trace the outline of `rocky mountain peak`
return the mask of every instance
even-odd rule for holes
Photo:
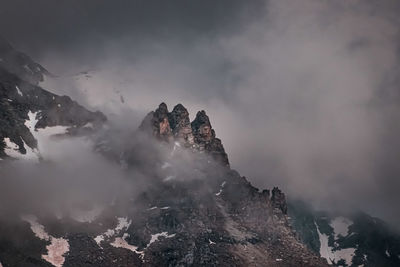
[[[220,139],[216,138],[215,132],[212,128],[209,118],[204,110],[198,112],[195,119],[190,123],[189,114],[186,108],[181,104],[176,105],[170,113],[165,103],[161,103],[157,109],[149,113],[142,122],[140,129],[150,133],[158,139],[164,141],[169,142],[173,141],[181,143],[184,146],[196,150],[208,152],[211,156],[225,166],[229,166],[228,156],[225,152],[224,148]]]
[[[156,110],[156,113],[160,115],[160,117],[168,115],[168,108],[167,106],[163,101]]]

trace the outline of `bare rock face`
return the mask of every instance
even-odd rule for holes
[[[181,104],[176,105],[170,113],[165,103],[161,103],[157,109],[151,112],[146,116],[141,125],[140,128],[146,132],[150,133],[158,139],[167,142],[176,141],[181,143],[186,147],[190,147],[195,150],[204,151],[210,154],[212,157],[225,166],[229,166],[229,160],[220,139],[216,138],[215,132],[211,125],[210,121],[204,110],[198,112],[195,119],[190,124],[189,114],[186,108]]]

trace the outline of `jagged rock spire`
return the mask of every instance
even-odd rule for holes
[[[161,140],[169,142],[173,139],[172,135],[172,131],[169,122],[168,118],[169,114],[167,106],[165,103],[161,103],[158,108],[154,111],[150,112],[144,119],[141,124],[139,128],[145,131],[150,132],[156,137]]]
[[[216,138],[215,132],[211,125],[209,118],[204,110],[197,112],[195,120],[191,124],[195,142],[199,147],[200,150],[205,150],[211,154],[212,156],[225,165],[229,165],[228,157],[225,152],[224,148],[220,139]]]
[[[194,143],[194,138],[192,133],[191,122],[190,124],[189,114],[187,110],[182,104],[179,104],[174,107],[172,111],[169,115],[169,119],[170,125],[172,129],[174,137],[182,140],[189,145],[193,145]]]
[[[168,116],[169,114],[167,106],[165,103],[161,103],[154,113],[155,122],[158,129],[158,137],[163,140],[170,141],[172,138],[172,131],[169,123]]]
[[[198,112],[194,121],[190,123],[189,114],[186,108],[181,104],[176,105],[170,113],[165,103],[161,103],[157,109],[146,116],[141,125],[140,129],[147,131],[157,138],[161,140],[169,142],[174,140],[181,142],[184,146],[208,152],[213,157],[224,165],[229,166],[228,158],[223,146],[221,140],[215,137],[215,132],[212,128],[210,121],[204,110]]]
[[[195,141],[200,144],[204,144],[204,145],[209,142],[214,138],[215,138],[215,133],[213,129],[212,128],[209,118],[204,110],[197,112],[195,120],[191,124],[194,136],[195,136]]]

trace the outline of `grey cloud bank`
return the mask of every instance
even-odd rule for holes
[[[192,116],[200,109],[206,110],[218,135],[223,141],[233,167],[259,187],[282,186],[291,198],[301,197],[321,207],[362,208],[395,224],[400,223],[400,213],[395,204],[400,201],[397,191],[400,185],[400,170],[396,161],[400,157],[399,128],[399,18],[400,4],[396,1],[325,1],[313,0],[291,1],[204,1],[200,2],[174,1],[168,4],[160,1],[61,1],[58,7],[51,1],[36,1],[6,1],[2,13],[0,32],[60,77],[45,84],[54,91],[68,95],[91,108],[101,109],[117,124],[136,124],[140,117],[163,101],[171,106],[180,101],[188,108]],[[77,78],[74,74],[91,69],[89,78]]]

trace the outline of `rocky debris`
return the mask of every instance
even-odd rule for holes
[[[189,147],[195,150],[208,152],[212,157],[225,166],[229,166],[229,160],[220,139],[216,138],[215,132],[211,125],[209,118],[204,111],[198,112],[194,121],[190,123],[189,114],[186,108],[181,104],[176,105],[170,113],[165,103],[161,103],[157,109],[149,113],[141,123],[140,129],[150,133],[158,139],[168,142],[175,141],[182,143],[185,147]]]
[[[0,67],[1,67],[14,74],[21,78],[21,79],[33,84],[37,85],[39,82],[43,81],[45,76],[52,76],[44,67],[37,63],[33,61],[30,57],[25,54],[14,49],[9,42],[0,36]]]

